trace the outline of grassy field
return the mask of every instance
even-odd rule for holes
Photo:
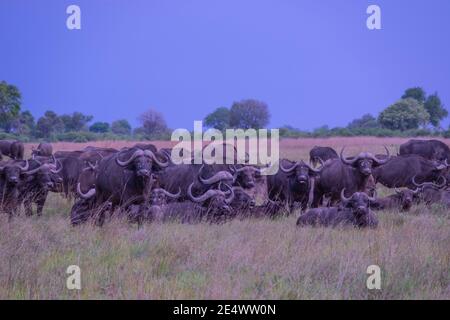
[[[260,219],[236,220],[222,225],[169,223],[146,225],[140,229],[123,221],[113,220],[100,229],[89,225],[74,228],[70,226],[68,216],[71,203],[57,195],[51,195],[42,218],[21,216],[8,223],[4,214],[0,218],[0,299],[276,299],[450,299],[450,213],[445,208],[416,206],[409,213],[379,212],[380,226],[375,230],[305,228],[299,229],[295,227],[296,216],[274,220]],[[385,144],[393,153],[404,139],[390,138],[333,138],[320,139],[284,140],[281,145],[281,156],[293,159],[306,158],[310,148],[315,145],[328,145],[338,149],[345,145],[349,146],[347,155],[364,150],[381,153]],[[381,290],[368,290],[366,286],[366,268],[373,263],[381,267]],[[67,290],[66,285],[66,267],[77,264],[81,269],[81,290]],[[78,149],[86,145],[62,143],[54,145],[56,150]],[[99,142],[94,145],[117,147],[125,146],[124,142]],[[169,144],[160,142],[159,147]]]

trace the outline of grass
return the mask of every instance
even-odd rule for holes
[[[71,203],[56,195],[52,195],[41,218],[21,216],[8,223],[5,215],[0,216],[0,299],[323,299],[450,299],[450,214],[447,209],[436,206],[430,207],[416,206],[408,213],[388,211],[378,213],[380,224],[377,230],[295,228],[296,216],[273,220],[263,219],[236,220],[222,225],[169,223],[145,225],[140,229],[121,220],[113,220],[100,229],[89,224],[74,228],[69,225],[68,215]],[[381,145],[385,144],[394,150],[401,139],[387,139],[333,138],[328,140],[308,139],[282,141],[281,154],[292,159],[304,158],[313,144],[339,146],[350,145],[349,154],[367,146],[368,150],[375,152],[382,151]],[[81,290],[66,290],[66,267],[75,264],[81,267]],[[381,290],[366,289],[367,267],[373,263],[381,267]]]

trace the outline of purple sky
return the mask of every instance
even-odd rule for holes
[[[275,1],[253,0],[238,1],[190,0],[126,0],[50,1],[0,0],[0,79],[18,86],[23,93],[23,107],[39,117],[48,108],[60,113],[70,113],[76,110],[93,115],[97,121],[111,121],[125,117],[135,126],[139,114],[151,106],[164,114],[170,127],[192,128],[194,120],[199,120],[218,106],[230,106],[236,99],[255,98],[267,102],[272,114],[271,128],[287,124],[304,129],[310,129],[326,124],[330,126],[344,126],[352,119],[366,113],[377,115],[379,111],[397,100],[408,86],[422,86],[429,94],[438,91],[444,103],[450,107],[450,1],[446,0],[341,0],[283,0]],[[70,4],[80,5],[82,14],[82,29],[71,31],[66,28],[66,7]],[[366,26],[368,4],[378,4],[382,11],[382,30],[369,31]]]

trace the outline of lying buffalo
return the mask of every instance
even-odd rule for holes
[[[367,192],[368,186],[371,181],[373,169],[388,162],[390,158],[389,150],[385,147],[388,156],[384,159],[378,158],[371,153],[367,152],[363,152],[355,157],[347,158],[343,157],[344,148],[341,150],[340,159],[334,159],[325,163],[319,174],[318,182],[315,187],[314,194],[313,207],[318,207],[325,196],[330,197],[331,203],[337,203],[340,199],[341,190],[346,189],[348,193],[352,194],[356,192]]]
[[[270,200],[278,202],[287,203],[289,206],[290,211],[292,211],[295,202],[299,202],[303,211],[311,204],[314,190],[314,183],[315,179],[319,174],[322,168],[314,169],[303,161],[293,162],[284,158],[280,163],[280,170],[274,175],[267,176],[267,186],[268,196]]]
[[[2,155],[8,156],[12,159],[16,160],[20,160],[24,158],[24,145],[23,143],[19,141],[5,140],[0,140],[0,159],[2,159]]]
[[[330,147],[326,147],[314,146],[310,151],[310,162],[313,167],[315,167],[320,163],[326,162],[328,160],[334,159],[338,159],[339,157],[337,153],[334,149]]]
[[[406,189],[400,191],[396,189],[394,194],[388,196],[383,198],[378,198],[372,205],[373,210],[399,210],[405,212],[410,210],[414,202],[418,201],[420,189],[418,188],[414,190]]]
[[[48,157],[52,156],[53,152],[53,148],[51,144],[49,143],[42,142],[41,144],[40,142],[38,146],[35,150],[33,147],[32,151],[32,155],[35,156],[44,156]]]
[[[217,223],[221,222],[225,222],[233,216],[233,210],[231,204],[234,198],[234,191],[232,187],[227,184],[224,185],[230,190],[224,191],[217,189],[210,189],[203,193],[204,194],[194,195],[192,189],[194,182],[189,186],[187,192],[191,200],[197,204],[201,205],[202,209],[202,214],[208,222],[213,222]]]
[[[428,205],[434,204],[438,204],[450,208],[450,190],[446,187],[447,182],[444,178],[441,184],[437,184],[439,183],[426,182],[418,184],[413,177],[413,182],[416,187],[420,188],[421,192],[421,201]]]
[[[373,176],[376,182],[381,184],[389,188],[402,187],[406,187],[412,189],[416,188],[412,182],[412,178],[415,177],[417,182],[432,182],[437,180],[441,175],[445,176],[448,166],[447,162],[440,163],[426,159],[418,155],[405,155],[401,156],[392,157],[389,161],[373,170]]]
[[[446,160],[450,161],[450,148],[444,142],[437,140],[424,140],[412,139],[405,143],[400,146],[399,153],[401,155],[409,155],[413,154],[415,155],[419,155],[425,158],[425,159],[442,161]]]
[[[342,190],[341,195],[341,205],[338,207],[325,207],[311,209],[297,219],[297,226],[314,226],[335,227],[341,225],[353,225],[354,227],[363,228],[367,227],[374,228],[378,227],[378,220],[375,214],[370,209],[370,205],[376,201],[376,199],[368,196],[367,194],[359,192],[354,193],[351,197],[346,198],[344,194],[346,190]]]

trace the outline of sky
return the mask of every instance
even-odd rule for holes
[[[450,0],[280,0],[276,1],[258,0],[51,0],[30,1],[22,0],[0,0],[0,79],[17,86],[22,93],[23,109],[30,110],[37,118],[50,109],[58,113],[83,112],[94,116],[94,121],[113,121],[124,117],[136,127],[138,115],[150,108],[163,112],[170,128],[193,128],[193,121],[202,119],[214,109],[221,106],[230,107],[234,101],[251,98],[267,102],[271,113],[270,128],[277,128],[287,124],[302,129],[310,130],[323,125],[344,126],[353,119],[367,113],[376,114],[400,98],[406,88],[420,85],[428,93],[438,92],[444,104],[450,108]],[[81,30],[69,30],[66,26],[66,8],[73,3],[81,8]],[[381,9],[381,30],[368,30],[366,7],[376,3]]]

